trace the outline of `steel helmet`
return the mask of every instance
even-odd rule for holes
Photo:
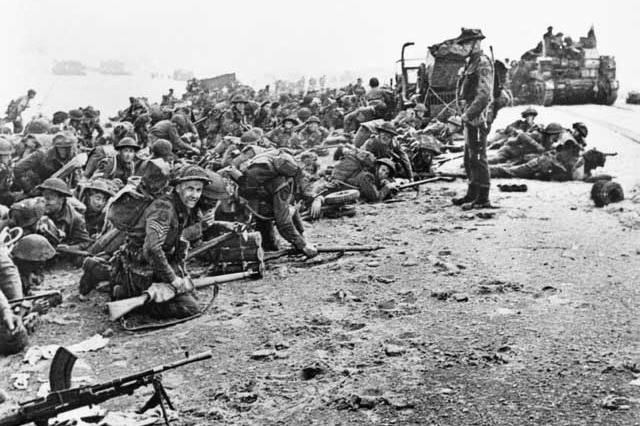
[[[57,193],[66,197],[72,197],[72,194],[69,189],[67,184],[63,180],[59,178],[49,178],[42,183],[42,184],[37,187],[42,190],[48,190],[53,191]]]
[[[187,118],[183,115],[185,114],[175,114],[170,121],[183,129],[187,129]]]
[[[132,148],[137,151],[141,149],[140,145],[138,144],[136,140],[130,137],[124,137],[124,138],[117,142],[114,148],[117,150],[128,147]]]
[[[164,139],[156,139],[151,146],[151,154],[156,158],[168,158],[172,156],[173,149],[172,145],[168,140]]]
[[[320,124],[321,121],[320,120],[317,116],[313,115],[306,120],[305,124],[316,123]]]
[[[114,196],[117,191],[114,183],[110,180],[105,179],[101,178],[97,178],[89,182],[87,189],[100,192],[106,195],[108,198]]]
[[[237,95],[234,95],[231,101],[232,104],[239,103],[248,103],[248,101],[244,96],[240,94],[235,94]]]
[[[394,177],[396,172],[394,163],[391,159],[387,158],[381,158],[376,160],[376,164],[380,165],[384,165],[388,167],[390,172],[391,177]]]
[[[176,175],[174,181],[176,184],[188,181],[201,181],[205,184],[209,183],[210,179],[208,175],[204,169],[198,166],[189,164],[184,166],[177,170]]]
[[[537,116],[538,114],[537,110],[531,107],[530,107],[526,109],[521,113],[521,115],[524,119],[525,118],[528,116]]]
[[[59,132],[53,137],[52,144],[55,147],[71,147],[75,145],[76,140],[75,136],[68,133],[63,132]]]
[[[22,260],[36,262],[43,262],[53,258],[56,254],[56,250],[45,237],[39,234],[29,234],[20,239],[12,251],[12,257]]]
[[[205,170],[206,173],[209,178],[209,183],[205,184],[202,195],[207,198],[217,200],[224,200],[230,198],[230,194],[228,192],[226,188],[226,184],[223,178],[218,174],[209,170]]]
[[[558,134],[562,133],[564,129],[563,128],[559,123],[554,122],[549,124],[548,124],[544,130],[544,133],[549,134]]]
[[[10,216],[13,220],[16,226],[24,228],[34,225],[41,217],[45,215],[45,203],[43,197],[36,197],[34,198],[27,198],[12,204],[10,208]]]

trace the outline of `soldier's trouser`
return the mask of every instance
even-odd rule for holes
[[[22,133],[24,128],[23,126],[22,119],[21,120],[20,118],[13,121],[13,130],[14,134],[18,134]]]
[[[8,252],[4,249],[0,249],[0,291],[10,300],[23,297],[22,284],[19,271],[9,256]]]
[[[474,126],[466,123],[465,128],[465,139],[464,166],[468,179],[470,185],[474,185],[480,188],[488,188],[490,185],[490,180],[489,167],[487,159],[487,136],[489,132],[490,126]]]
[[[497,164],[509,162],[513,159],[513,154],[510,147],[502,147],[497,151],[495,155],[488,157],[488,164]]]
[[[120,257],[124,255],[117,252],[112,272],[112,295],[115,300],[139,296],[154,282],[162,282],[152,271],[131,264],[125,265]],[[139,309],[140,312],[159,319],[175,318],[179,319],[189,317],[200,312],[200,306],[192,293],[179,295],[168,301],[163,303],[148,303]]]

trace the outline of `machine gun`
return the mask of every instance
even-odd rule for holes
[[[148,369],[144,371],[95,385],[71,388],[71,373],[77,357],[61,346],[57,351],[51,364],[49,376],[51,391],[47,396],[20,403],[19,407],[7,416],[0,418],[0,426],[16,426],[23,425],[33,422],[40,426],[48,424],[48,420],[55,417],[59,414],[89,405],[98,404],[113,398],[124,395],[132,395],[135,390],[143,386],[152,385],[155,391],[152,397],[139,412],[143,412],[160,404],[166,426],[169,425],[165,407],[165,403],[169,408],[174,409],[162,384],[159,374],[194,362],[212,358],[211,351],[200,353],[182,360]]]

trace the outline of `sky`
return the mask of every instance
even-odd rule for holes
[[[339,75],[345,71],[362,72],[366,82],[372,72],[393,74],[402,43],[414,41],[413,56],[424,57],[427,46],[458,35],[462,26],[482,29],[497,58],[517,57],[536,44],[549,25],[577,40],[594,24],[601,54],[616,55],[621,84],[640,90],[640,56],[629,38],[640,15],[640,3],[629,0],[502,2],[465,0],[432,2],[425,0],[364,1],[360,0],[323,1],[281,0],[259,1],[237,0],[216,1],[210,0],[88,0],[0,0],[4,17],[0,35],[9,42],[5,58],[16,58],[0,64],[0,76],[32,71],[35,57],[50,64],[54,60],[75,59],[94,66],[107,59],[123,60],[131,70],[170,72],[177,68],[193,69],[198,77],[208,77],[227,72],[237,72],[243,81],[252,82],[271,76],[292,78],[299,75]]]

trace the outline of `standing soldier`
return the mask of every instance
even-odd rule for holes
[[[189,317],[199,312],[199,306],[192,294],[193,286],[185,267],[187,244],[182,238],[182,233],[185,228],[193,224],[194,216],[191,211],[200,199],[204,185],[209,182],[209,175],[199,166],[188,165],[178,170],[173,192],[155,199],[145,210],[140,220],[129,234],[125,246],[116,254],[117,258],[112,275],[114,300],[131,297],[147,293],[151,301],[145,308],[145,313],[157,318],[182,318]],[[169,173],[168,165],[165,164],[166,177]]]
[[[29,102],[36,96],[36,91],[32,89],[29,89],[26,95],[20,97],[10,102],[7,108],[6,113],[6,120],[13,122],[13,132],[16,134],[22,133],[23,129],[22,117],[22,113],[29,107]]]
[[[466,210],[476,208],[490,208],[489,194],[490,186],[490,175],[486,152],[487,146],[487,138],[493,118],[492,102],[493,98],[494,70],[492,60],[484,54],[481,47],[481,42],[485,37],[479,29],[470,29],[462,28],[461,35],[454,41],[461,46],[467,57],[467,62],[462,79],[461,92],[460,96],[463,102],[463,113],[461,117],[465,132],[464,166],[469,181],[467,193],[464,197],[454,199],[453,203],[462,207]]]

